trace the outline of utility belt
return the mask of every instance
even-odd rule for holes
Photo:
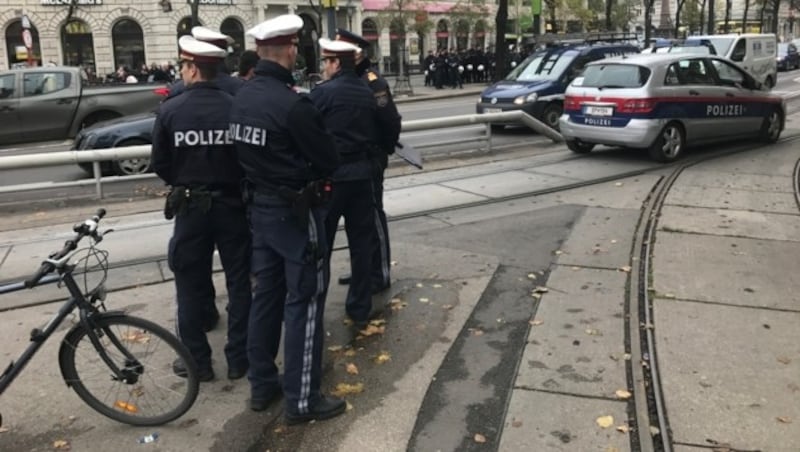
[[[221,199],[225,198],[238,200],[242,193],[237,189],[230,187],[216,187],[201,185],[196,186],[173,186],[166,199],[164,210],[164,215],[166,219],[171,219],[177,216],[186,214],[190,208],[198,209],[203,213],[207,213],[211,208],[214,199]]]
[[[350,153],[340,153],[340,164],[350,164],[370,159],[370,153],[362,151],[358,152]]]
[[[320,206],[325,204],[331,199],[333,187],[332,183],[330,179],[322,179],[309,182],[304,188],[298,190],[284,186],[271,187],[255,186],[248,182],[243,192],[248,203],[252,203],[254,194],[269,196],[277,196],[290,204],[293,215],[301,229],[306,230],[308,226],[309,216],[311,208]]]

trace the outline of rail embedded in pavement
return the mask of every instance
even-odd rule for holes
[[[102,177],[99,162],[139,158],[149,158],[151,153],[151,145],[139,145],[117,148],[80,150],[50,153],[43,153],[0,157],[0,170],[19,169],[93,162],[93,178],[67,182],[43,182],[0,187],[0,193],[24,192],[37,190],[95,185],[97,199],[103,198],[102,184],[123,180],[129,181],[156,177],[151,174],[119,177],[121,176]],[[402,132],[409,132],[483,124],[487,127],[485,138],[489,152],[491,150],[491,123],[519,123],[525,125],[556,142],[563,142],[562,134],[522,111],[513,111],[509,112],[465,115],[441,118],[403,121]],[[440,143],[418,146],[419,148],[458,143],[454,142]],[[458,142],[474,141],[473,137]]]

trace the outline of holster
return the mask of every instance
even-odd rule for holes
[[[298,191],[292,189],[284,186],[278,187],[278,195],[291,203],[292,212],[300,227],[305,231],[308,227],[308,219],[311,208],[326,204],[330,200],[332,193],[332,184],[330,180],[324,179],[310,182],[307,186]]]
[[[177,216],[185,215],[191,207],[198,209],[203,213],[207,213],[211,209],[212,199],[211,193],[207,188],[200,186],[196,187],[176,186],[171,189],[166,199],[164,211],[164,215],[166,219],[171,219]]]

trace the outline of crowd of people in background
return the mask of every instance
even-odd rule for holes
[[[432,86],[439,90],[448,87],[453,88],[462,88],[464,83],[484,83],[494,80],[496,68],[495,56],[493,52],[487,52],[476,48],[458,51],[452,48],[450,50],[440,49],[435,53],[431,50],[421,61],[421,69],[425,76],[425,86]],[[528,51],[517,49],[512,49],[506,59],[507,72],[525,59],[528,55]]]

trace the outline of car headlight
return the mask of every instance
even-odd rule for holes
[[[538,98],[538,94],[536,93],[532,93],[525,96],[519,96],[515,98],[513,103],[517,105],[522,105],[526,103],[535,102]]]

